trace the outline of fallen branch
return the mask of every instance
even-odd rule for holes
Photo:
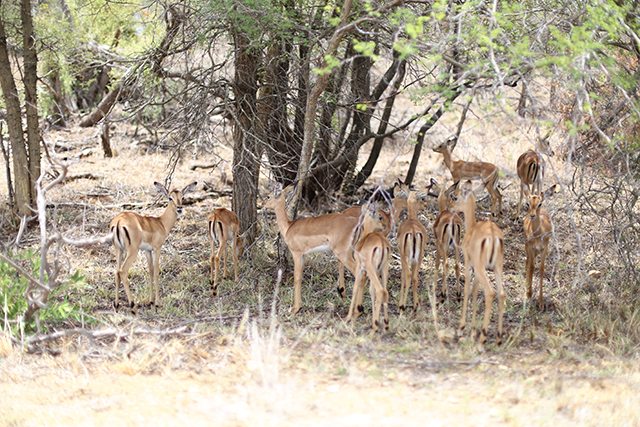
[[[28,351],[34,351],[33,346],[40,343],[56,340],[60,338],[79,335],[94,339],[109,338],[113,337],[120,339],[136,335],[170,336],[179,335],[196,335],[192,332],[187,332],[187,326],[179,326],[181,327],[165,329],[134,328],[126,330],[125,329],[109,328],[94,330],[83,328],[75,328],[58,331],[48,334],[41,334],[30,337],[26,342]]]

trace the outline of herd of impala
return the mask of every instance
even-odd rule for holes
[[[399,181],[394,187],[394,196],[388,213],[374,202],[333,213],[291,220],[287,215],[286,200],[293,187],[288,187],[268,200],[264,207],[274,210],[279,231],[292,256],[294,267],[294,292],[292,314],[301,309],[301,292],[305,254],[330,250],[339,261],[338,293],[345,298],[344,266],[348,268],[355,278],[347,320],[353,320],[363,312],[364,283],[368,278],[372,307],[372,323],[374,331],[389,325],[388,309],[389,295],[387,288],[391,245],[388,238],[397,222],[397,241],[402,271],[398,306],[401,312],[406,310],[410,287],[412,292],[414,311],[420,306],[419,275],[429,234],[417,214],[425,204],[412,189]],[[503,284],[504,233],[494,221],[476,221],[476,200],[473,193],[472,180],[480,180],[491,197],[491,208],[495,217],[501,214],[502,197],[498,188],[498,168],[492,163],[453,161],[451,153],[457,141],[453,138],[437,146],[434,151],[443,155],[444,163],[453,177],[453,184],[448,188],[441,186],[438,196],[438,213],[433,223],[436,250],[433,289],[435,295],[439,271],[442,262],[441,296],[448,301],[447,262],[450,251],[455,255],[456,290],[460,288],[460,248],[464,259],[465,276],[461,316],[458,331],[460,335],[465,329],[468,300],[471,293],[471,324],[475,327],[476,303],[478,290],[484,293],[485,309],[479,340],[481,346],[486,340],[493,300],[497,292],[498,310],[497,343],[501,342],[503,334],[503,318],[506,296]],[[127,273],[141,249],[147,258],[151,280],[150,304],[159,304],[159,288],[158,281],[160,249],[182,210],[182,197],[196,187],[195,181],[180,190],[169,191],[156,181],[155,186],[168,200],[168,205],[160,217],[146,216],[124,211],[112,219],[110,226],[117,262],[115,276],[115,307],[118,308],[118,287],[123,283],[129,305],[134,306]],[[543,309],[543,274],[552,228],[551,216],[541,207],[543,200],[542,186],[544,167],[542,153],[529,149],[517,160],[517,173],[521,183],[520,197],[514,217],[520,215],[523,194],[529,198],[528,210],[523,222],[526,258],[526,296],[531,299],[532,277],[536,258],[541,255],[538,306]],[[231,246],[235,281],[238,281],[238,261],[243,245],[238,218],[232,211],[218,207],[208,218],[211,247],[210,267],[213,295],[217,295],[218,275],[221,257],[224,278],[226,276],[227,246]],[[537,148],[547,154],[552,154],[544,137]],[[494,271],[496,289],[491,285],[487,270]],[[401,212],[406,209],[406,219],[400,220]],[[429,188],[430,193],[436,183],[432,178]]]

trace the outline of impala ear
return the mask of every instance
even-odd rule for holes
[[[166,197],[169,197],[168,191],[164,185],[158,182],[154,182],[154,185],[159,193]]]
[[[194,190],[198,183],[199,182],[195,181],[182,188],[184,189],[181,191],[183,195]]]

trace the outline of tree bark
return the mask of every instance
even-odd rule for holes
[[[35,203],[36,197],[35,191],[37,179],[39,178],[41,171],[41,163],[40,136],[37,105],[37,54],[35,44],[34,30],[31,9],[31,0],[21,0],[21,13],[23,40],[24,82],[27,138],[29,179],[30,201]]]
[[[235,104],[235,119],[233,129],[234,144],[233,163],[232,169],[233,175],[233,210],[237,214],[240,224],[240,232],[244,234],[246,243],[254,241],[257,231],[257,210],[256,205],[258,193],[258,179],[261,153],[257,136],[259,129],[254,119],[256,115],[257,87],[257,74],[260,56],[256,48],[251,46],[251,41],[246,34],[239,30],[234,33],[235,55],[235,73],[234,80]]]
[[[14,79],[8,53],[7,41],[3,18],[0,16],[0,86],[2,90],[7,111],[7,123],[13,158],[13,165],[15,188],[15,196],[14,205],[18,214],[23,215],[31,215],[30,204],[30,196],[31,192],[29,186],[30,181],[29,172],[28,156],[25,144],[24,133],[22,122],[20,102],[16,85]]]

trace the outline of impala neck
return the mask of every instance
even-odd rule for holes
[[[414,198],[412,201],[411,197],[408,201],[407,206],[407,218],[410,219],[417,219],[417,212],[418,208],[417,206],[417,202]]]
[[[284,194],[279,198],[277,199],[274,208],[277,224],[280,232],[284,239],[285,235],[292,222],[289,219],[286,208],[285,201],[286,197]]]
[[[476,202],[475,198],[471,193],[468,197],[463,206],[464,219],[465,225],[465,230],[471,230],[475,226],[476,222],[475,212],[476,210]]]
[[[159,218],[164,228],[167,234],[172,229],[175,224],[177,220],[177,208],[175,203],[172,199]]]
[[[452,164],[452,160],[451,153],[449,149],[445,149],[442,153],[444,158],[444,162],[448,169],[451,170],[452,170],[453,165]]]
[[[448,209],[447,202],[447,196],[446,196],[444,188],[440,191],[438,198],[438,202],[439,212],[443,212]]]

